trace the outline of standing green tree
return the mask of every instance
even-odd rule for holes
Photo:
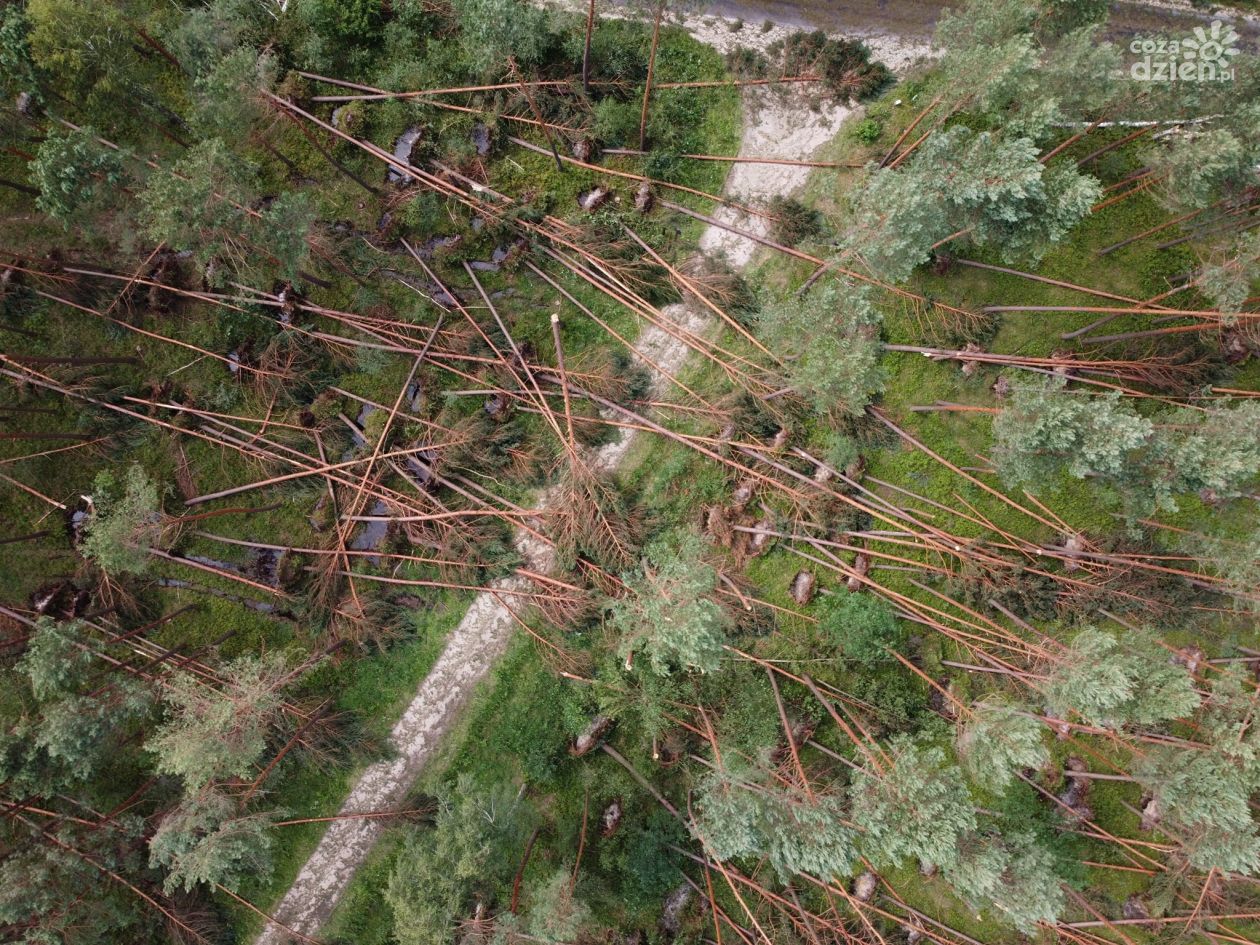
[[[473,70],[487,79],[497,78],[507,73],[507,60],[512,56],[521,67],[530,68],[541,64],[549,47],[555,40],[545,11],[520,0],[453,0],[452,7],[460,27],[459,42]]]
[[[21,5],[9,4],[0,9],[0,88],[7,99],[14,100],[24,92],[37,101],[41,98],[39,73],[31,52],[30,43],[30,23]]]
[[[132,678],[119,675],[102,688],[101,670],[108,664],[96,656],[95,644],[80,622],[57,623],[46,618],[40,620],[27,643],[26,651],[13,669],[6,671],[6,693],[23,707],[15,727],[0,736],[0,782],[7,783],[15,793],[49,797],[71,792],[94,776],[125,736],[130,726],[148,710],[152,702]]]
[[[902,282],[916,267],[929,259],[934,246],[951,236],[965,234],[974,243],[997,246],[1006,258],[1030,257],[1036,259],[1083,218],[1101,194],[1101,185],[1072,166],[1043,164],[1037,146],[1027,137],[1006,138],[987,131],[977,133],[961,125],[933,134],[920,146],[905,167],[873,170],[852,196],[851,224],[845,243],[846,251],[864,260],[874,273],[891,282]]]
[[[1013,485],[1044,483],[1065,469],[1072,477],[1100,476],[1113,481],[1122,480],[1134,464],[1133,455],[1147,444],[1155,431],[1152,422],[1138,415],[1128,401],[1122,399],[1118,392],[1098,396],[1066,390],[1066,380],[1055,376],[1039,383],[1018,386],[1008,405],[993,419],[994,457],[1003,480]]]
[[[1250,799],[1259,786],[1253,767],[1250,771],[1217,751],[1196,752],[1181,748],[1154,748],[1135,760],[1132,774],[1154,798],[1159,810],[1159,821],[1180,844],[1189,864],[1200,870],[1216,869],[1250,876],[1260,872],[1260,837],[1251,813]]]
[[[1044,727],[1041,722],[1015,707],[997,701],[983,701],[972,706],[970,715],[960,729],[956,741],[957,754],[975,784],[990,786],[998,792],[1004,791],[1012,782],[1016,773],[1025,768],[1039,768],[1049,760],[1049,753],[1044,742]]]
[[[905,628],[885,601],[871,594],[832,594],[823,601],[823,611],[819,621],[819,630],[838,646],[845,657],[865,664],[889,659],[889,650],[898,651],[905,642]]]
[[[372,53],[378,47],[389,4],[380,0],[312,0],[295,7],[293,11],[301,25],[298,56],[304,67],[329,75],[346,76],[361,74],[370,66]]]
[[[1260,233],[1252,232],[1237,237],[1217,252],[1200,270],[1196,279],[1199,288],[1227,318],[1231,324],[1237,321],[1237,316],[1250,294],[1260,262]]]
[[[45,617],[37,622],[20,661],[0,670],[0,701],[11,715],[0,735],[0,896],[0,935],[24,945],[108,945],[120,941],[146,940],[155,930],[138,897],[100,871],[103,867],[125,875],[143,877],[143,864],[136,855],[141,843],[144,820],[124,813],[101,825],[84,822],[83,811],[95,805],[109,806],[112,787],[104,777],[149,711],[153,702],[132,676],[108,673],[110,663],[98,657],[92,632],[78,622],[57,623]],[[55,817],[28,810],[55,811]]]
[[[152,56],[137,28],[150,10],[137,3],[97,3],[90,0],[30,0],[25,4],[30,49],[48,96],[57,98],[63,108],[72,109],[108,132],[107,137],[117,139],[121,130],[146,134],[155,120],[171,124],[178,119],[152,90],[162,87],[163,73],[172,66],[159,56]]]
[[[481,792],[468,776],[463,776],[440,797],[438,813],[432,831],[416,831],[405,841],[395,861],[384,897],[392,911],[394,939],[401,945],[446,945],[451,939],[455,925],[474,890],[489,895],[497,879],[510,875],[512,864],[495,852],[506,848],[518,837],[523,821],[521,806],[508,785],[490,793]]]
[[[1034,934],[1039,924],[1055,924],[1065,909],[1066,901],[1062,880],[1057,871],[1057,858],[1033,834],[1025,832],[1001,833],[971,833],[960,842],[956,860],[945,868],[943,875],[959,895],[973,907],[991,909],[999,920],[1010,924],[1026,935]]]
[[[207,3],[189,8],[182,16],[164,21],[161,33],[163,42],[183,68],[196,80],[213,70],[222,58],[244,44],[263,46],[275,22],[261,4],[231,0],[208,0]]]
[[[717,859],[744,858],[767,858],[781,880],[786,882],[797,873],[806,873],[828,882],[852,873],[858,858],[854,831],[847,824],[840,797],[832,794],[807,795],[803,790],[786,787],[764,772],[728,759],[724,767],[707,775],[700,788],[693,831]]]
[[[267,872],[271,865],[271,823],[277,812],[247,814],[241,811],[238,801],[217,790],[208,789],[187,797],[163,817],[149,843],[151,866],[166,869],[164,888],[168,894],[181,887],[187,892],[199,884],[220,885],[235,891],[245,877]]]
[[[535,892],[528,906],[525,927],[534,940],[552,945],[568,945],[578,940],[594,923],[594,915],[589,906],[574,894],[572,879],[572,869],[557,869]]]
[[[35,203],[43,211],[67,226],[86,226],[109,210],[119,205],[119,190],[125,178],[123,159],[119,152],[100,144],[93,129],[86,127],[76,130],[51,133],[43,140],[28,167],[31,182],[41,192]]]
[[[222,140],[216,138],[203,141],[189,150],[173,167],[153,172],[140,196],[141,218],[150,237],[173,248],[190,249],[203,267],[215,261],[218,274],[213,281],[218,284],[248,267],[256,252],[250,244],[251,224],[246,206],[253,201],[255,172],[238,157]]]
[[[1215,869],[1249,875],[1260,873],[1260,840],[1250,801],[1260,786],[1260,735],[1254,723],[1256,697],[1253,685],[1245,684],[1236,672],[1224,671],[1213,677],[1211,688],[1197,721],[1196,740],[1207,744],[1206,748],[1155,746],[1134,760],[1133,775],[1153,797],[1158,822],[1180,845],[1189,865],[1201,870]]]

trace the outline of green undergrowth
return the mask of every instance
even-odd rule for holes
[[[442,651],[446,636],[464,615],[470,596],[467,592],[440,592],[412,613],[400,639],[387,650],[364,654],[353,660],[321,666],[302,685],[313,699],[330,700],[332,709],[344,715],[355,736],[369,746],[352,765],[291,765],[276,779],[268,799],[295,819],[333,816],[339,811],[345,797],[374,755],[388,754],[387,739],[391,728],[414,697],[417,688]],[[279,901],[322,836],[327,824],[315,823],[278,828],[274,867],[269,873],[255,875],[239,894],[267,912]],[[261,930],[261,920],[257,914],[229,901],[223,905],[230,912],[241,941],[249,941]]]

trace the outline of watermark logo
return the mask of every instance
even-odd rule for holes
[[[1129,51],[1141,57],[1130,65],[1130,77],[1137,81],[1160,82],[1189,81],[1202,82],[1232,81],[1235,75],[1230,60],[1241,53],[1237,45],[1240,36],[1232,27],[1215,19],[1208,28],[1196,27],[1191,35],[1179,40],[1175,39],[1135,37],[1129,45]]]

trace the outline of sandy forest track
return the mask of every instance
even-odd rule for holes
[[[526,578],[510,577],[492,583],[476,597],[391,734],[397,757],[367,767],[340,810],[341,815],[399,808],[413,784],[472,695],[506,649],[517,621],[511,609],[514,595],[532,588]],[[379,819],[351,819],[333,821],[274,912],[277,923],[269,923],[257,941],[261,945],[278,945],[291,939],[287,929],[311,937],[326,923],[383,830]],[[834,136],[850,109],[828,105],[813,107],[800,93],[751,90],[745,99],[745,124],[740,150],[743,155],[806,159]],[[675,325],[675,335],[655,326],[646,326],[634,346],[645,364],[654,364],[653,381],[658,396],[669,396],[667,375],[675,375],[691,351],[685,337],[708,331],[709,319],[679,304],[661,311]],[[789,194],[805,183],[809,168],[741,163],[729,175],[726,190],[747,200]],[[711,226],[700,237],[700,246],[709,253],[724,253],[733,265],[743,267],[754,256],[754,242]],[[593,466],[610,471],[623,460],[637,433],[624,429],[591,457]],[[549,546],[523,531],[516,541],[528,570],[546,573],[552,561]],[[724,23],[709,24],[696,20],[685,24],[701,40],[722,48],[733,35]],[[895,49],[892,44],[875,51],[896,70],[926,48]],[[724,207],[717,218],[756,233],[761,219],[744,220]],[[543,513],[548,501],[545,493],[537,508]]]

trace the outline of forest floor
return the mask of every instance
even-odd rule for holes
[[[340,816],[398,808],[479,685],[506,649],[519,620],[509,600],[530,587],[529,580],[516,576],[498,580],[477,595],[390,736],[396,757],[367,767],[342,806]],[[258,939],[259,945],[275,945],[292,932],[311,937],[327,922],[385,827],[379,819],[350,817],[332,823],[273,912],[275,922],[268,923]],[[853,108],[817,102],[803,93],[753,89],[745,93],[740,156],[806,160],[833,139]],[[644,328],[634,346],[635,353],[651,372],[654,395],[667,397],[669,384],[692,350],[687,338],[710,329],[709,317],[680,304],[662,309],[675,328],[672,334],[655,325]],[[795,193],[808,179],[809,167],[738,163],[727,177],[726,192],[752,202]],[[702,232],[698,246],[713,255],[722,254],[735,268],[744,268],[755,256],[756,242],[712,225]],[[749,41],[727,23],[696,17],[682,23],[694,37],[721,50],[737,37],[745,44]],[[621,463],[636,438],[636,431],[622,428],[617,436],[594,452],[588,460],[593,468],[609,472]],[[515,539],[527,569],[545,574],[551,562],[551,549],[526,527]],[[899,73],[928,52],[922,43],[897,44],[885,39],[875,55]],[[742,219],[738,212],[723,206],[716,215],[724,223],[763,236],[764,219]],[[782,27],[757,34],[768,44]],[[550,496],[544,492],[535,508],[545,512]]]

